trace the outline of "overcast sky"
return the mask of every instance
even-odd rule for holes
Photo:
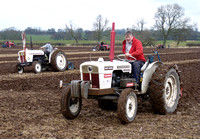
[[[64,29],[66,24],[70,22],[81,28],[85,30],[93,30],[93,25],[98,15],[102,15],[103,18],[107,18],[109,21],[109,25],[111,28],[112,22],[115,22],[116,29],[131,28],[134,23],[138,20],[142,18],[146,21],[145,28],[149,28],[153,26],[155,22],[154,20],[154,16],[157,10],[161,5],[172,4],[176,3],[181,6],[184,10],[185,16],[190,18],[192,23],[197,23],[200,32],[200,0],[97,0],[36,0],[1,0],[0,17],[0,30],[11,27],[14,27],[19,30],[24,30],[28,27],[33,27],[31,28],[39,27],[43,30],[46,30],[50,28],[60,29]]]

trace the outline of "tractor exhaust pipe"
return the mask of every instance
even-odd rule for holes
[[[22,32],[22,35],[23,47],[25,58],[25,62],[26,60],[26,45],[25,36],[25,32]]]
[[[30,37],[30,44],[31,50],[33,50],[32,37],[31,35]]]
[[[113,21],[111,33],[110,47],[110,61],[113,62],[114,57],[114,53],[115,39],[115,24]]]

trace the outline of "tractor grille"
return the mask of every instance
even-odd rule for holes
[[[83,73],[83,80],[85,81],[89,81],[90,79],[89,73]]]
[[[20,58],[20,62],[23,63],[25,62],[25,53],[24,52],[20,52],[19,54]]]
[[[92,84],[92,88],[99,88],[99,74],[93,74],[92,72],[91,77],[91,79],[90,78],[90,74],[88,73],[83,73],[83,80],[86,81],[90,81],[91,80]]]
[[[99,88],[99,74],[91,74],[92,82],[92,88]]]

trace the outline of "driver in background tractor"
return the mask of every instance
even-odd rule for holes
[[[138,85],[140,81],[140,76],[141,68],[144,64],[146,60],[145,60],[144,56],[143,51],[142,43],[134,37],[132,32],[131,31],[127,31],[125,34],[125,39],[122,44],[122,50],[125,55],[126,56],[128,60],[135,60],[131,58],[128,56],[132,56],[136,58],[136,61],[134,62],[130,62],[132,66],[133,79],[134,78],[135,78]]]
[[[49,55],[53,50],[53,48],[51,44],[49,43],[48,43],[41,47],[43,50],[46,58],[48,59]]]

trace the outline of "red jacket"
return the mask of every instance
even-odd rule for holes
[[[138,60],[144,61],[145,62],[146,61],[144,57],[142,43],[134,37],[133,36],[132,45],[132,46],[129,52],[129,54],[130,54]],[[122,44],[123,46],[122,51],[125,55],[126,51],[126,40],[124,40]],[[127,58],[130,59],[132,58]]]

